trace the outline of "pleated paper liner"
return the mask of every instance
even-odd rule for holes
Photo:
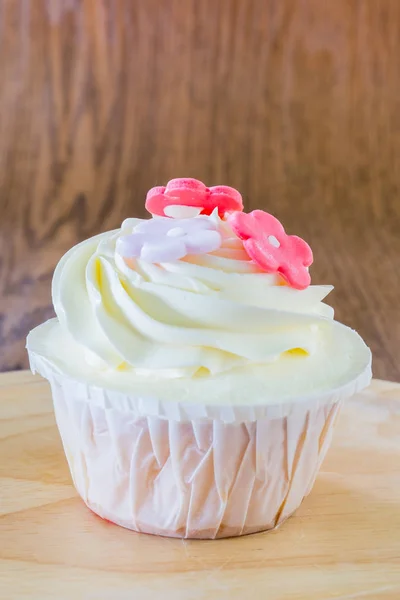
[[[77,381],[63,373],[47,359],[31,350],[27,341],[32,370],[38,372],[50,382],[57,421],[75,487],[87,506],[103,518],[135,531],[175,537],[210,539],[241,535],[275,528],[291,515],[310,491],[330,443],[336,417],[343,401],[368,385],[371,377],[370,365],[354,380],[321,396],[315,395],[282,404],[253,405],[246,399],[242,406],[219,406],[204,404],[162,400],[134,396]]]

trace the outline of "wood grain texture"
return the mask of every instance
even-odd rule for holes
[[[265,207],[283,220],[288,230],[307,238],[314,250],[313,281],[335,284],[332,300],[338,319],[358,330],[374,351],[374,374],[387,379],[400,379],[399,345],[400,243],[400,2],[396,0],[220,0],[145,0],[0,0],[0,368],[6,370],[27,365],[23,342],[29,329],[51,315],[50,286],[52,271],[60,256],[73,244],[93,234],[118,226],[125,217],[144,214],[143,201],[146,190],[175,176],[195,176],[210,184],[225,183],[241,189],[247,208]]]
[[[192,600],[262,598],[273,600],[397,600],[400,596],[400,385],[375,380],[369,389],[347,403],[340,416],[333,443],[311,494],[294,516],[275,532],[219,541],[186,541],[149,536],[125,530],[100,519],[87,509],[74,490],[54,420],[48,383],[25,372],[0,374],[0,597],[15,600],[66,600],[72,598],[88,600]]]

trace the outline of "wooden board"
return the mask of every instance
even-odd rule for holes
[[[74,598],[89,600],[201,600],[210,599],[321,600],[336,599],[398,600],[400,596],[400,385],[376,380],[367,391],[348,402],[340,417],[333,444],[312,492],[294,517],[288,520],[278,531],[229,540],[191,542],[136,534],[103,521],[90,512],[78,498],[72,485],[56,427],[47,383],[25,372],[0,375],[0,598],[16,600],[24,599],[59,600]]]

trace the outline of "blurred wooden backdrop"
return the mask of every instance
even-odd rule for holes
[[[400,0],[0,0],[0,370],[26,367],[25,336],[30,328],[51,316],[50,283],[55,263],[71,245],[99,231],[117,227],[125,217],[144,213],[143,203],[146,189],[176,176],[196,176],[210,185],[224,183],[241,189],[248,208],[264,207],[283,220],[288,231],[305,237],[315,250],[314,282],[334,283],[336,289],[330,299],[337,311],[337,318],[359,330],[373,350],[375,376],[400,380],[400,159]]]

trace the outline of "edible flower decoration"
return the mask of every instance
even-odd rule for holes
[[[312,250],[304,240],[294,235],[287,235],[281,223],[272,215],[261,210],[255,210],[248,214],[237,212],[229,215],[228,221],[234,231],[243,242],[244,247],[250,258],[268,273],[279,273],[291,287],[302,290],[309,286],[311,280],[308,268],[313,262]]]
[[[187,219],[178,219],[160,218],[144,221],[135,227],[132,234],[120,237],[117,241],[116,251],[125,259],[138,258],[149,263],[160,263],[178,260],[189,254],[203,254],[217,250],[221,245],[222,241],[217,224],[211,219],[207,217],[198,217]]]
[[[241,194],[233,188],[226,186],[216,186],[209,188],[205,186],[205,184],[198,180],[190,178],[179,178],[170,180],[166,187],[155,187],[149,190],[146,199],[146,208],[151,214],[161,216],[175,217],[175,215],[181,216],[182,212],[176,211],[177,207],[191,207],[198,210],[186,216],[194,216],[198,214],[210,215],[217,207],[219,216],[222,218],[228,213],[234,211],[243,211],[243,204]]]

